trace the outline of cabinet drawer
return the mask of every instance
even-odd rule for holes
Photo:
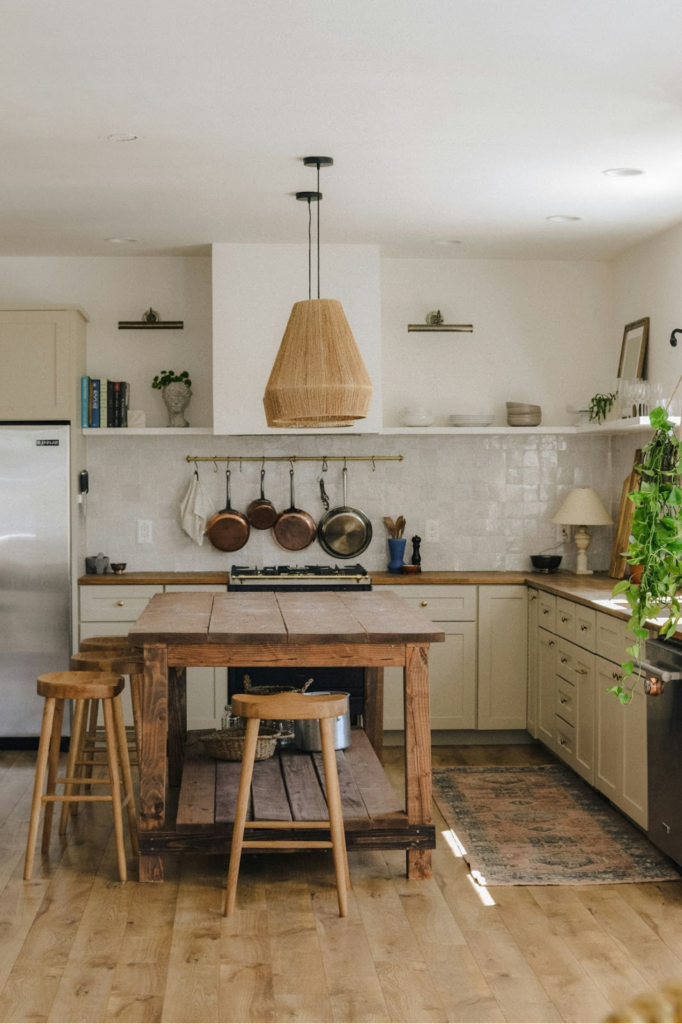
[[[576,701],[575,688],[576,687],[557,676],[556,687],[556,715],[572,726],[575,726],[576,720]]]
[[[570,765],[574,762],[575,756],[575,731],[573,726],[564,721],[561,717],[556,716],[556,752],[558,756],[564,760]]]
[[[539,591],[538,604],[538,615],[539,625],[543,628],[551,632],[556,632],[556,603],[557,601],[556,596]]]
[[[558,635],[570,641],[575,641],[576,621],[575,612],[577,607],[573,602],[562,598],[558,598],[556,604],[556,631]]]
[[[163,587],[145,586],[96,586],[80,588],[80,621],[125,621],[134,622],[145,608],[153,595],[163,592]]]
[[[601,657],[618,664],[626,660],[626,648],[630,642],[627,635],[626,622],[602,612],[596,612],[596,653]]]
[[[574,645],[568,641],[561,638],[557,637],[555,642],[556,644],[556,670],[558,675],[568,682],[573,683],[575,679],[575,672],[576,662],[574,649]]]
[[[381,592],[385,589],[395,593],[409,605],[423,612],[433,621],[475,621],[477,617],[477,586],[455,586],[435,585],[433,586],[405,586],[376,588]]]
[[[575,642],[581,647],[593,653],[596,652],[596,610],[575,604],[575,622],[576,626],[575,637]]]

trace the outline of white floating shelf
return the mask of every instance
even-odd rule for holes
[[[177,435],[213,435],[213,427],[195,427],[181,428],[159,427],[146,427],[144,428],[82,428],[82,434],[89,436],[115,436],[119,437],[132,436]]]
[[[642,416],[610,421],[601,424],[591,423],[586,425],[582,425],[577,428],[578,432],[583,433],[602,433],[606,434],[621,433],[631,433],[646,430],[652,431],[648,416]],[[680,425],[680,417],[674,416],[669,416],[669,421],[676,425]]]
[[[547,426],[541,425],[536,427],[491,426],[485,427],[454,427],[450,426],[434,427],[386,427],[380,432],[385,435],[449,435],[453,436],[468,435],[509,435],[532,434],[577,434],[577,426]]]

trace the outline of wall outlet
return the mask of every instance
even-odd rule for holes
[[[425,538],[427,542],[440,542],[440,524],[439,520],[433,519],[427,519],[425,525]]]
[[[571,537],[570,526],[563,524],[557,524],[557,528],[556,538],[558,543],[570,543]]]
[[[149,520],[137,520],[137,543],[152,543],[153,531],[153,521]]]

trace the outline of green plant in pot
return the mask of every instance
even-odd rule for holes
[[[172,370],[168,371],[162,370],[160,374],[155,376],[152,382],[152,388],[160,390],[169,414],[169,427],[189,427],[189,423],[184,416],[184,412],[188,405],[192,396],[191,386],[192,382],[187,371],[177,374]]]
[[[647,621],[664,614],[668,616],[658,633],[668,639],[675,633],[682,611],[678,594],[682,587],[682,489],[679,485],[679,477],[682,466],[680,444],[666,410],[659,406],[650,413],[650,424],[654,431],[653,439],[643,448],[638,489],[629,495],[634,507],[630,541],[626,556],[629,565],[641,567],[641,573],[620,582],[613,588],[613,596],[624,593],[632,613],[628,625],[636,640],[627,650],[630,660],[623,663],[623,681],[610,689],[624,705],[629,703],[640,674],[635,664],[641,656],[642,646],[647,636]]]

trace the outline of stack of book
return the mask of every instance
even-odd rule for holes
[[[127,420],[129,404],[130,386],[128,382],[123,382],[92,378],[85,376],[81,378],[81,406],[82,426],[91,428],[110,427],[116,428],[127,427]]]

